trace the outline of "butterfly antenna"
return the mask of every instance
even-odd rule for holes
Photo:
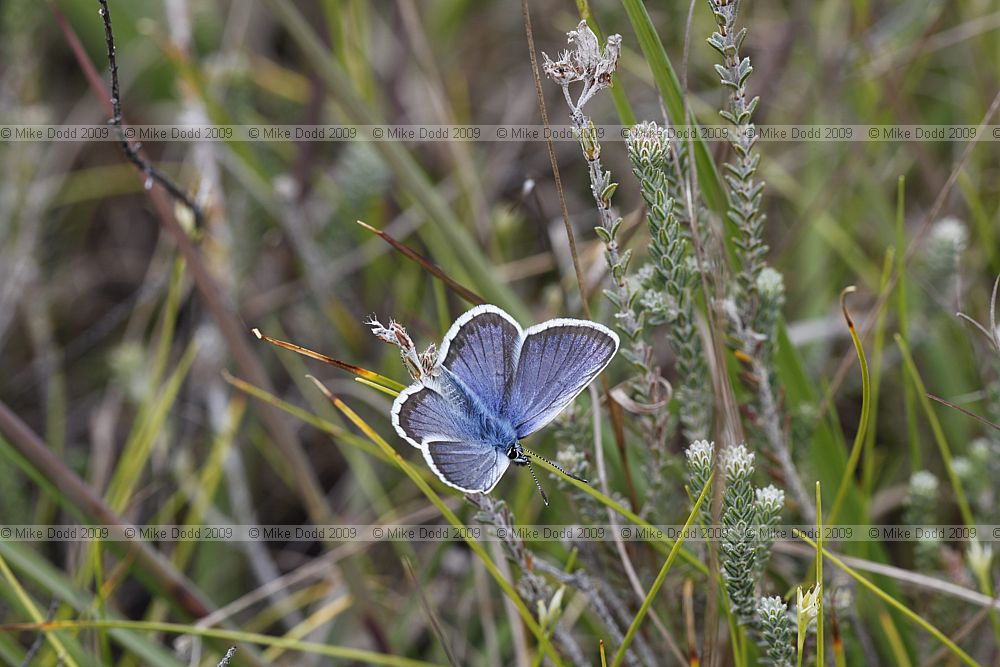
[[[581,482],[585,484],[590,484],[587,480],[567,471],[562,467],[530,450],[524,449],[522,448],[525,454],[543,461],[549,465],[563,473],[564,475]]]
[[[533,467],[531,465],[530,460],[528,460],[527,465],[530,473],[543,500],[543,503],[547,506],[549,506],[548,498],[541,485],[537,477]]]

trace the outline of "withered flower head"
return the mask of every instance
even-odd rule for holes
[[[621,36],[616,34],[609,37],[602,52],[597,36],[589,27],[585,21],[581,21],[576,30],[567,32],[568,43],[573,47],[573,51],[566,50],[560,53],[558,60],[553,61],[548,55],[543,52],[543,69],[548,77],[563,86],[578,81],[584,81],[587,88],[596,90],[610,86],[621,50]]]
[[[371,328],[374,335],[385,342],[398,347],[405,367],[414,380],[418,380],[431,377],[437,374],[436,362],[437,358],[437,349],[433,344],[424,352],[418,354],[414,344],[404,327],[391,318],[388,326],[382,325],[373,314],[364,323]]]

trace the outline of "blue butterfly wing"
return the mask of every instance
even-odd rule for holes
[[[454,382],[450,373],[444,370],[439,379],[415,383],[400,393],[392,405],[392,423],[401,437],[420,449],[431,468],[448,485],[466,492],[490,492],[510,464],[502,446],[514,441],[514,430],[485,413],[478,399],[470,396],[465,386]]]
[[[544,426],[563,410],[607,365],[618,349],[619,337],[602,325],[583,320],[556,319],[523,331],[511,317],[495,306],[484,305],[474,308],[458,318],[444,338],[438,358],[441,374],[408,387],[393,401],[392,422],[400,436],[421,450],[430,467],[447,484],[462,491],[486,493],[492,490],[511,462],[505,454],[506,446]]]
[[[506,312],[492,305],[481,305],[470,310],[458,318],[444,337],[438,357],[438,363],[446,368],[460,380],[470,392],[476,396],[488,413],[496,415],[500,414],[514,373],[518,352],[522,338],[521,327]]]
[[[515,429],[518,438],[523,438],[547,424],[573,400],[609,363],[617,351],[619,344],[619,337],[605,326],[585,320],[555,319],[526,330],[515,372],[506,400],[506,416]]]
[[[461,440],[470,436],[470,426],[471,420],[468,408],[439,386],[433,386],[417,382],[401,392],[394,402],[391,413],[392,422],[398,433],[413,446],[420,448],[430,439],[445,439]]]
[[[422,450],[426,461],[435,473],[448,485],[465,492],[480,493],[488,493],[493,489],[509,465],[509,460],[502,450],[489,444],[441,440],[428,442]]]

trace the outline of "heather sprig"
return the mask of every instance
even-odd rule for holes
[[[689,492],[693,498],[699,497],[711,478],[714,467],[714,443],[706,440],[700,440],[692,443],[685,451],[689,483]],[[709,493],[703,502],[700,511],[699,518],[703,525],[709,525],[711,521],[711,505],[712,497]]]
[[[644,338],[645,317],[637,302],[643,291],[637,281],[629,279],[628,272],[632,257],[632,250],[622,250],[619,243],[619,235],[623,221],[612,206],[612,198],[619,185],[602,165],[599,134],[592,121],[584,112],[585,105],[600,91],[611,86],[621,48],[621,35],[610,35],[602,50],[596,36],[585,21],[581,21],[576,30],[566,33],[573,50],[563,51],[555,62],[543,52],[543,69],[548,77],[561,86],[583,155],[587,163],[591,191],[598,214],[598,225],[594,230],[605,245],[604,257],[610,273],[612,286],[603,292],[614,306],[616,323],[626,340],[621,352],[639,373],[634,385],[639,400],[653,406],[665,398],[660,375],[654,364],[652,348]],[[659,444],[663,440],[665,419],[652,417],[653,411],[647,411],[641,423],[648,441]],[[570,86],[581,83],[575,98]]]
[[[621,37],[617,35],[610,36],[603,52],[599,49],[597,37],[585,22],[581,21],[577,29],[567,33],[569,44],[575,44],[575,51],[563,51],[558,61],[553,61],[543,52],[544,70],[547,76],[561,86],[583,154],[588,164],[592,194],[597,208],[599,225],[594,229],[605,245],[605,256],[612,278],[613,288],[605,292],[617,309],[616,315],[618,327],[631,343],[631,349],[623,351],[634,364],[641,366],[647,362],[648,349],[640,337],[644,324],[634,308],[634,302],[639,293],[625,280],[631,257],[631,251],[622,252],[617,240],[623,219],[614,213],[611,201],[618,184],[611,180],[611,173],[603,169],[600,158],[601,146],[596,129],[591,120],[582,111],[597,92],[611,85],[611,78],[615,70],[620,49]],[[570,85],[582,81],[582,89],[574,101]]]
[[[520,537],[516,529],[515,517],[504,500],[496,500],[485,494],[466,494],[465,498],[479,510],[475,517],[480,523],[494,525],[498,535],[503,535],[503,544],[510,560],[517,565],[520,575],[517,584],[518,591],[529,607],[535,608],[540,626],[555,639],[562,652],[577,661],[583,654],[576,640],[560,626],[559,622],[562,594],[556,590],[542,577],[534,571],[536,556],[530,548]]]
[[[726,481],[721,518],[725,529],[721,546],[723,576],[726,583],[731,609],[741,624],[748,625],[753,622],[756,605],[755,589],[756,585],[754,574],[757,570],[757,541],[754,535],[757,518],[752,481],[754,455],[741,444],[724,450],[722,463]]]
[[[925,249],[925,259],[927,271],[927,283],[932,286],[938,297],[956,307],[961,307],[960,291],[961,287],[960,279],[961,261],[969,242],[969,233],[967,225],[956,217],[946,217],[933,223],[930,227]]]
[[[761,202],[764,183],[754,180],[761,156],[755,151],[756,133],[752,117],[759,101],[758,97],[750,98],[746,86],[747,80],[753,70],[749,57],[740,57],[740,49],[747,32],[746,28],[737,28],[736,20],[740,2],[736,0],[707,0],[718,28],[708,39],[708,43],[722,56],[722,63],[714,65],[721,82],[729,91],[728,108],[720,111],[720,115],[733,126],[734,131],[730,133],[730,143],[735,154],[734,160],[725,165],[725,177],[730,193],[730,204],[728,216],[740,232],[736,244],[739,250],[740,271],[738,279],[740,311],[748,323],[754,321],[758,305],[757,278],[764,266],[768,248],[763,239],[763,225],[766,217],[761,211]]]
[[[671,196],[668,161],[673,150],[663,131],[653,121],[634,126],[629,132],[627,142],[629,157],[646,206],[650,235],[649,253],[656,278],[647,288],[647,295],[640,301],[651,324],[668,322],[667,336],[676,353],[679,384],[677,395],[685,438],[692,440],[708,437],[711,419],[708,374],[701,341],[697,331],[692,293],[691,247],[680,221],[674,214],[676,200]]]
[[[761,529],[758,541],[756,564],[756,576],[760,576],[766,568],[770,555],[770,551],[773,545],[773,537],[765,529],[775,526],[779,521],[781,511],[784,507],[785,497],[784,492],[771,484],[764,488],[758,488],[755,492],[755,504],[757,523]]]
[[[792,624],[787,605],[780,597],[761,597],[757,609],[759,620],[759,642],[767,657],[768,663],[777,667],[792,667],[795,661],[795,648],[793,643]]]
[[[924,469],[916,472],[911,476],[905,500],[904,521],[911,525],[927,525],[935,523],[935,517],[938,504],[940,482],[934,474]],[[939,540],[932,536],[915,542],[915,564],[919,571],[928,572],[937,569],[939,553],[941,546]]]
[[[756,331],[763,337],[761,355],[768,363],[773,356],[777,335],[778,324],[785,301],[785,286],[782,274],[769,266],[764,266],[758,274],[756,280],[756,287],[759,300],[759,305],[755,327]]]
[[[735,292],[723,307],[730,323],[731,335],[750,362],[754,397],[749,407],[766,445],[778,460],[791,491],[810,523],[814,518],[811,506],[795,466],[783,427],[782,411],[773,387],[773,370],[770,363],[774,350],[781,309],[784,303],[784,286],[780,274],[766,265],[767,246],[763,234],[765,216],[761,209],[764,183],[755,179],[761,155],[755,150],[757,132],[752,117],[759,101],[758,97],[750,98],[746,85],[753,68],[748,57],[739,55],[747,30],[736,25],[740,2],[736,0],[707,0],[718,28],[706,41],[722,56],[722,63],[715,65],[721,83],[729,91],[727,108],[720,110],[720,115],[733,126],[728,138],[735,156],[725,167],[725,178],[729,191],[728,217],[738,230],[736,242],[739,270]]]
[[[755,631],[759,626],[757,589],[769,558],[773,542],[763,529],[777,524],[784,505],[784,493],[773,486],[755,489],[752,479],[754,472],[754,455],[742,443],[734,447],[728,447],[721,452],[723,470],[726,484],[721,513],[723,536],[720,549],[722,572],[732,612],[741,624]],[[691,444],[685,451],[690,494],[700,494],[710,479],[714,466],[714,443],[702,440]],[[710,522],[711,512],[703,504],[700,519],[706,526]]]

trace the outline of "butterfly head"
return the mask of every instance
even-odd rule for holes
[[[511,462],[517,465],[525,465],[528,463],[528,459],[519,441],[515,440],[509,445],[508,445],[505,451],[506,456],[511,460]]]

